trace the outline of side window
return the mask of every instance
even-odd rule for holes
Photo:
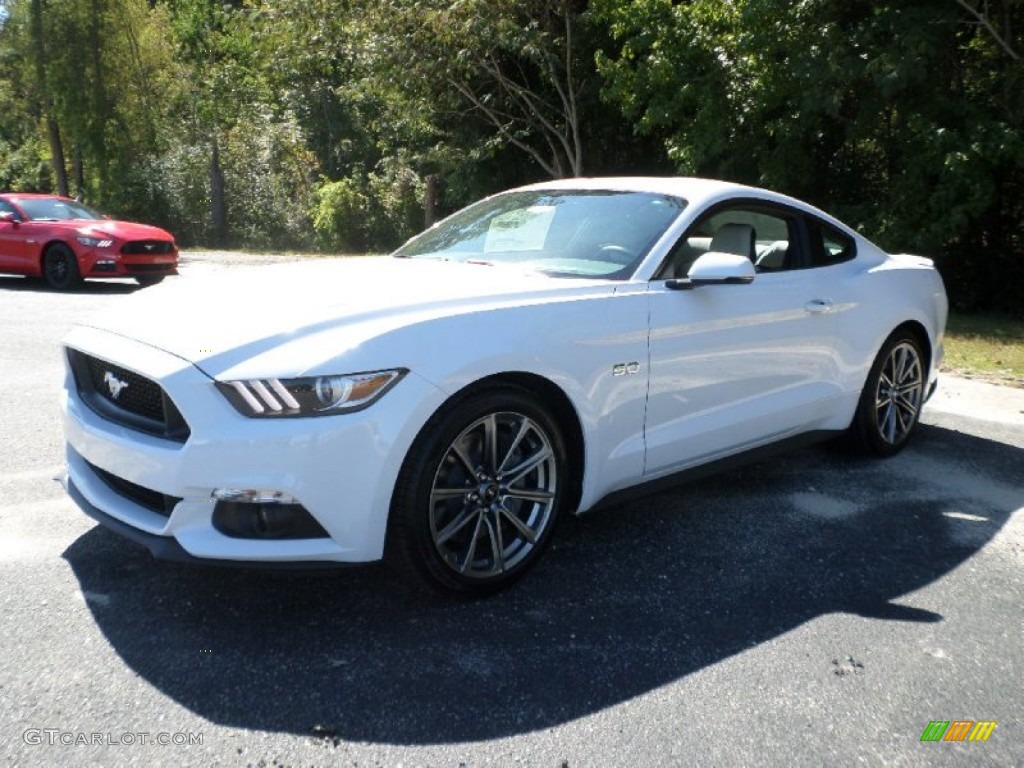
[[[811,266],[818,267],[829,266],[853,259],[856,254],[856,245],[853,238],[837,229],[823,222],[812,220],[807,223],[811,246]]]
[[[684,277],[695,260],[704,253],[715,251],[745,256],[753,262],[758,272],[772,272],[795,268],[799,265],[797,221],[794,217],[782,211],[757,206],[717,209],[701,219],[687,231],[673,247],[658,277],[664,279]]]
[[[12,205],[3,200],[0,200],[0,213],[9,213],[14,214],[15,218],[20,221],[21,219],[16,210]]]

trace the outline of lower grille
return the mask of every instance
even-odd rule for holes
[[[121,249],[121,253],[127,255],[158,255],[170,253],[174,250],[173,243],[169,241],[155,240],[144,240],[140,241],[131,241],[124,244]]]
[[[170,263],[156,264],[135,264],[127,263],[123,265],[129,273],[166,273],[174,271],[175,265]]]
[[[180,412],[158,383],[122,367],[69,348],[67,354],[78,392],[85,404],[103,418],[133,429],[184,443],[188,438],[191,431]]]
[[[112,490],[116,493],[151,511],[164,517],[169,517],[174,508],[182,499],[178,497],[170,496],[136,484],[119,477],[87,462],[89,468]]]

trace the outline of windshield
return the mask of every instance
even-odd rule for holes
[[[486,264],[512,264],[558,276],[626,279],[631,275],[651,247],[685,208],[687,201],[666,195],[639,192],[534,190],[505,193],[479,202],[455,214],[410,241],[395,253],[396,257],[438,259]]]
[[[84,219],[93,220],[103,219],[102,215],[82,204],[75,201],[51,198],[26,198],[18,201],[18,205],[24,210],[30,220],[43,221],[72,220]]]

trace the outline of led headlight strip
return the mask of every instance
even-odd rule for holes
[[[356,411],[369,406],[383,395],[407,373],[406,368],[353,374],[305,377],[287,379],[270,378],[217,382],[217,387],[241,414],[251,417],[286,417],[326,415]]]

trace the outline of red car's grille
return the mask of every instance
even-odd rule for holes
[[[121,253],[127,255],[158,255],[171,253],[175,250],[172,242],[159,240],[141,240],[139,241],[131,241],[124,244],[121,249]]]

